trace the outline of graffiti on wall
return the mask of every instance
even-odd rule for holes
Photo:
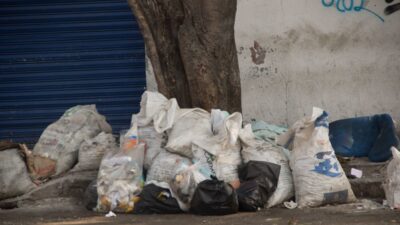
[[[351,12],[367,12],[379,19],[380,21],[384,22],[384,18],[381,15],[366,7],[366,0],[320,0],[322,1],[322,5],[325,7],[332,8],[330,7],[336,8],[336,10],[342,13]],[[386,3],[389,4],[384,10],[384,15],[389,15],[399,10],[400,10],[400,3],[396,3],[392,4],[394,0],[385,0]]]
[[[390,4],[395,0],[385,0],[386,2],[387,3],[392,5],[387,6],[384,11],[385,14],[388,15],[389,15],[399,10],[400,10],[400,3]]]

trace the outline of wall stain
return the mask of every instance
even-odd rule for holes
[[[250,48],[251,53],[251,57],[254,64],[259,65],[264,63],[265,61],[266,54],[266,50],[260,46],[260,44],[256,41],[254,41],[254,46]]]

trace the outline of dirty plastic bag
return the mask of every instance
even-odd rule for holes
[[[194,156],[191,150],[192,144],[195,140],[205,140],[211,133],[210,115],[207,111],[197,108],[192,109],[183,109],[179,110],[179,116],[174,123],[173,126],[168,135],[168,140],[167,144],[165,148],[170,152],[179,154],[186,157],[191,158]]]
[[[209,179],[216,176],[213,166],[214,156],[209,153],[203,149],[195,145],[192,145],[193,157],[192,162],[195,163],[191,165],[183,164],[176,171],[170,184],[171,191],[177,199],[180,206],[183,211],[188,211],[190,207],[190,203],[196,188],[199,183],[205,179]]]
[[[103,157],[106,152],[114,152],[118,151],[118,147],[115,140],[114,136],[111,134],[102,132],[92,139],[84,140],[79,149],[78,162],[73,169],[74,171],[91,170],[95,170],[99,169],[100,164]]]
[[[149,170],[148,169],[146,180],[146,184],[153,181],[169,183],[174,177],[175,174],[178,169],[188,165],[192,164],[190,160],[180,155],[171,153],[164,150],[158,154]]]
[[[217,114],[226,114],[223,112],[214,111],[212,120],[214,124],[212,124],[213,134],[209,135],[197,140],[193,141],[193,145],[200,147],[214,156],[213,168],[218,179],[232,184],[236,188],[240,186],[237,170],[238,167],[241,163],[240,149],[241,149],[240,143],[238,139],[239,134],[242,124],[242,115],[239,113],[234,113],[226,117]],[[213,117],[217,117],[223,119],[222,123]]]
[[[190,203],[191,201],[197,186],[199,183],[207,179],[211,179],[211,175],[209,169],[202,167],[205,165],[200,162],[190,165],[182,165],[182,167],[178,168],[173,178],[169,184],[172,192],[177,199],[180,207],[184,211],[188,211],[190,208]]]
[[[234,188],[229,184],[222,181],[215,179],[210,180],[205,180],[198,184],[192,199],[190,211],[195,214],[206,215],[221,215],[232,214],[238,212],[238,202],[237,195]]]
[[[176,199],[172,195],[169,189],[157,186],[156,184],[152,183],[145,185],[142,191],[139,196],[140,199],[135,206],[133,213],[136,214],[171,214],[182,213],[182,212]]]
[[[248,187],[241,187],[236,191],[241,194],[239,200],[239,207],[242,203],[242,208],[250,211],[254,211],[258,209],[258,208],[262,208],[267,201],[270,197],[275,191],[277,187],[281,166],[273,163],[261,161],[250,161],[240,167],[239,168],[239,175],[241,183],[251,181],[256,181],[257,185],[257,188],[252,190],[256,193],[249,192]],[[258,194],[260,197],[259,201],[254,202],[254,199]],[[260,207],[259,202],[263,203]],[[243,191],[247,189],[247,193]]]
[[[388,204],[392,209],[400,209],[400,152],[394,147],[392,147],[391,149],[393,157],[393,158],[389,163],[387,167],[386,178],[384,183],[383,186]]]
[[[83,141],[94,137],[103,131],[110,134],[112,130],[110,125],[106,122],[105,117],[99,114],[95,105],[78,105],[67,110],[60,119],[48,126],[42,134],[39,139],[33,150],[33,155],[48,158],[56,162],[55,168],[51,171],[45,168],[38,162],[34,161],[34,168],[40,171],[46,171],[42,174],[38,173],[33,175],[40,178],[45,178],[54,175],[58,175],[71,169],[76,163],[78,159],[78,150]]]
[[[291,153],[290,164],[293,174],[295,189],[296,200],[299,207],[314,207],[327,204],[354,202],[355,198],[348,180],[339,162],[336,157],[329,139],[328,120],[328,114],[320,108],[314,107],[312,115],[295,123],[291,129],[295,132],[293,149]]]
[[[276,190],[268,200],[266,207],[269,208],[275,206],[284,202],[288,200],[294,196],[294,186],[293,182],[292,173],[290,169],[289,162],[288,153],[285,153],[286,149],[277,145],[272,142],[267,142],[256,138],[252,131],[252,126],[248,123],[240,132],[240,139],[242,143],[242,149],[241,153],[244,163],[251,161],[262,161],[276,164],[280,166],[280,170],[278,182]]]
[[[18,149],[9,149],[0,151],[0,200],[15,197],[23,194],[35,188],[35,184],[32,182],[27,170],[24,160],[22,158]]]
[[[148,125],[143,127],[138,127],[138,135],[141,141],[145,143],[146,145],[146,149],[145,153],[144,164],[143,165],[146,170],[150,169],[150,168],[158,154],[163,150],[163,146],[165,146],[166,138],[164,134],[165,133],[158,133],[155,129],[152,123]]]
[[[250,181],[241,182],[240,187],[236,190],[238,198],[239,207],[239,211],[245,211],[254,212],[264,207],[264,201],[261,193],[262,191],[256,180],[248,180]]]
[[[141,192],[143,185],[143,181],[142,170],[144,157],[145,143],[138,143],[137,134],[137,127],[135,123],[127,133],[121,136],[121,146],[119,151],[115,153],[111,152],[105,155],[101,163],[97,181],[98,202],[97,209],[99,211],[114,211],[127,213],[133,211],[134,205],[138,199],[137,195]]]

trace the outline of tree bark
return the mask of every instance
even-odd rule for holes
[[[127,0],[136,18],[144,38],[147,53],[152,63],[155,76],[158,86],[158,90],[168,98],[175,97],[181,107],[199,107],[208,110],[215,108],[226,110],[230,112],[241,111],[241,91],[239,70],[234,35],[234,26],[237,1],[233,0]]]

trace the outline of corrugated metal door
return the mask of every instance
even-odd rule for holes
[[[140,97],[145,88],[145,61],[144,44],[137,24],[125,0],[44,0],[38,1],[16,0],[0,0],[0,139],[11,139],[15,141],[33,143],[38,139],[45,127],[61,116],[67,108],[80,104],[96,104],[99,111],[107,117],[115,132],[129,127],[131,114],[139,110]]]

